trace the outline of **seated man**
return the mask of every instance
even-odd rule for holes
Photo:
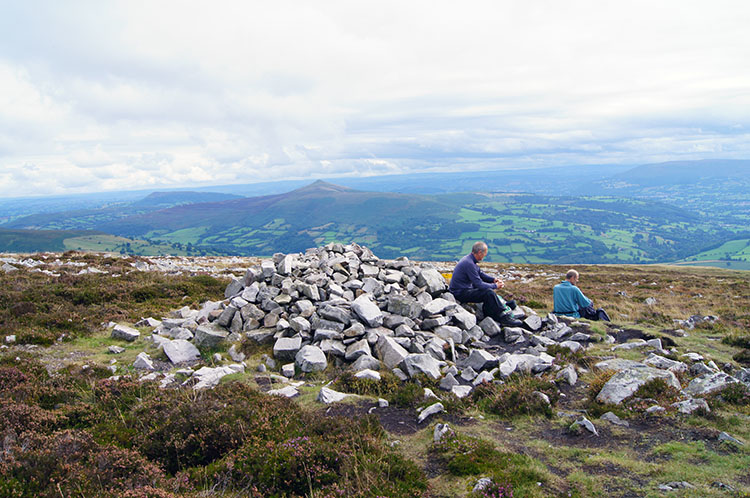
[[[563,315],[578,318],[582,317],[591,320],[599,320],[610,321],[608,315],[602,308],[594,309],[592,301],[586,297],[576,285],[579,278],[579,274],[576,270],[570,269],[566,275],[566,280],[559,284],[555,285],[553,289],[554,309],[553,313],[557,315]]]
[[[482,302],[484,315],[491,317],[500,324],[506,326],[522,326],[522,322],[512,316],[510,307],[495,293],[495,289],[502,288],[505,284],[500,280],[492,277],[485,273],[479,268],[478,264],[486,255],[488,251],[487,245],[483,242],[476,242],[472,248],[472,252],[461,259],[455,267],[450,283],[449,290],[460,303],[471,303]]]

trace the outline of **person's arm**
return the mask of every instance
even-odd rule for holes
[[[593,305],[593,301],[589,299],[576,287],[577,292],[576,295],[577,305],[578,303],[579,307],[584,308]]]
[[[478,265],[474,264],[468,268],[467,275],[473,287],[480,289],[495,289],[498,287],[494,282],[494,278],[493,278],[481,271]],[[485,280],[485,277],[489,278],[489,280]]]
[[[478,274],[479,272],[479,276],[484,282],[493,283],[494,283],[496,279],[482,271],[479,267]]]

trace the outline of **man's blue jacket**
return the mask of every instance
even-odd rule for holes
[[[553,313],[560,314],[580,318],[579,309],[590,306],[594,303],[584,295],[577,286],[573,285],[570,281],[565,280],[553,288],[554,309]]]
[[[472,253],[470,253],[462,258],[455,267],[450,283],[449,288],[450,292],[454,294],[461,291],[475,289],[496,289],[497,285],[494,282],[495,279],[481,270],[476,259]]]

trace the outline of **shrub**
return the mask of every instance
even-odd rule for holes
[[[546,479],[540,464],[528,456],[514,453],[508,453],[497,450],[491,442],[457,434],[453,434],[433,444],[430,451],[435,454],[446,467],[451,474],[459,476],[476,475],[483,475],[492,477],[493,484],[486,490],[486,494],[480,493],[472,496],[511,497],[515,488],[535,488],[538,482],[542,482]]]
[[[386,398],[393,396],[400,388],[403,383],[391,372],[381,372],[381,380],[377,381],[370,379],[364,379],[355,377],[353,372],[349,371],[345,371],[335,380],[334,389],[344,392],[368,396],[374,396]]]
[[[681,395],[679,390],[670,385],[662,378],[655,378],[640,386],[633,394],[631,398],[646,398],[656,400],[660,405],[669,404],[678,400]]]
[[[401,382],[393,393],[387,398],[390,403],[402,408],[414,407],[424,400],[424,388],[416,382]]]
[[[574,352],[569,348],[555,344],[553,345],[547,346],[547,354],[556,357],[556,364],[563,362],[574,363],[582,366],[589,367],[590,360],[586,356],[585,351],[582,347],[579,351]]]
[[[501,385],[485,383],[479,386],[474,390],[472,398],[482,410],[501,416],[510,417],[517,415],[525,415],[542,414],[546,416],[552,416],[552,408],[556,403],[559,397],[559,392],[554,382],[524,375],[519,376],[512,376],[506,383]],[[537,392],[545,394],[549,399],[549,405]]]
[[[287,399],[264,395],[241,383],[220,384],[215,389],[200,392],[195,399],[188,399],[187,394],[180,391],[157,392],[140,404],[133,412],[134,420],[140,421],[132,427],[137,433],[136,447],[147,457],[162,464],[170,474],[189,467],[209,464],[241,446],[246,439],[267,433],[278,441],[284,441],[300,424],[299,407]]]
[[[603,370],[597,374],[589,383],[587,394],[588,400],[591,402],[593,402],[604,386],[611,378],[616,372],[613,370]]]
[[[370,415],[356,421],[341,417],[322,417],[310,412],[299,413],[302,421],[298,429],[279,439],[272,432],[256,433],[246,439],[242,447],[213,468],[213,478],[234,489],[253,490],[253,496],[392,496],[396,497],[421,496],[427,487],[426,478],[417,466],[394,452],[384,444],[384,432],[375,418]]]
[[[750,349],[744,349],[733,355],[733,359],[739,363],[745,365],[750,365]]]
[[[722,338],[722,343],[736,347],[741,348],[750,349],[750,335],[729,334]]]
[[[163,471],[134,451],[108,446],[99,446],[88,433],[81,431],[64,431],[49,435],[34,434],[6,449],[5,457],[0,464],[0,496],[34,497],[85,496],[122,496],[123,492],[136,492],[141,488],[152,489],[165,482]],[[135,496],[150,496],[144,493]],[[160,496],[153,492],[151,496]]]
[[[712,394],[711,399],[712,403],[722,403],[722,402],[737,406],[750,406],[750,388],[742,383],[737,382],[735,383],[731,383],[721,390]]]

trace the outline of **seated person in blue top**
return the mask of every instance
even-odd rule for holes
[[[450,283],[449,290],[460,303],[476,303],[481,302],[484,315],[491,317],[501,325],[518,327],[524,325],[521,321],[513,317],[510,307],[496,294],[495,290],[504,286],[504,282],[485,273],[480,269],[478,263],[482,261],[487,254],[488,248],[484,242],[476,242],[472,248],[472,252],[461,259],[455,267]]]
[[[579,274],[576,270],[570,269],[566,275],[566,280],[559,284],[555,285],[553,289],[554,309],[553,313],[557,315],[563,315],[578,318],[582,317],[591,320],[599,320],[610,321],[609,316],[602,308],[594,309],[592,300],[588,299],[576,285],[579,279]]]

